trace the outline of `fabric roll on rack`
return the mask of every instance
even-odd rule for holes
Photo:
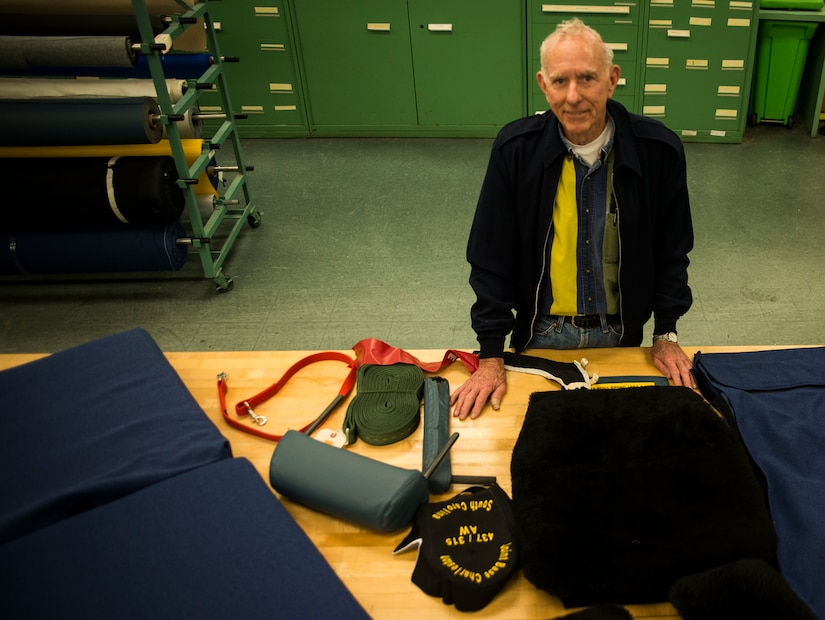
[[[83,230],[29,233],[0,234],[0,273],[12,275],[102,273],[158,271],[177,271],[183,268],[188,255],[187,245],[179,242],[185,237],[184,227],[179,223],[153,226],[121,226],[103,230]]]
[[[51,76],[70,77],[81,76],[85,77],[130,78],[150,79],[152,75],[146,56],[140,54],[133,65],[119,65],[112,63],[104,65],[71,64],[65,63],[35,67],[21,68],[6,67],[0,61],[0,69],[6,76]],[[178,53],[172,52],[160,56],[161,65],[166,78],[196,80],[200,78],[212,65],[212,56],[208,53],[195,52]]]
[[[0,78],[0,99],[19,100],[46,97],[68,97],[72,98],[93,97],[156,97],[155,83],[149,79],[43,78],[12,77],[10,78]],[[177,103],[186,92],[188,87],[187,81],[179,79],[166,79],[166,87],[172,103]]]
[[[25,71],[57,67],[117,67],[122,68],[133,67],[137,60],[137,55],[132,46],[132,39],[124,36],[103,37],[93,36],[13,36],[5,35],[0,37],[0,69],[7,70]]]
[[[163,126],[159,120],[160,110],[156,100],[149,97],[119,98],[69,99],[62,98],[0,101],[0,143],[4,146],[41,146],[158,143],[163,135]]]
[[[76,227],[108,226],[121,224],[163,224],[176,222],[180,219],[185,203],[183,192],[177,185],[177,174],[174,160],[170,157],[134,157],[3,160],[3,171],[13,182],[5,189],[3,206],[0,210],[0,231],[52,230]]]
[[[0,35],[33,36],[61,36],[72,35],[95,36],[110,36],[125,35],[137,40],[141,39],[140,31],[135,16],[126,14],[82,14],[62,13],[59,5],[55,7],[54,12],[50,14],[38,14],[6,12],[0,3]],[[163,15],[155,13],[148,16],[154,35],[164,31],[166,27]]]
[[[111,157],[116,155],[136,157],[143,156],[172,156],[172,149],[168,140],[162,140],[156,144],[138,145],[115,145],[60,146],[50,147],[37,146],[27,147],[0,147],[0,159],[62,158],[68,158]],[[205,141],[201,139],[185,139],[181,141],[187,164],[190,168],[207,147]],[[208,171],[204,170],[198,178],[198,182],[193,187],[195,193],[199,195],[217,195],[217,178],[210,176]],[[214,155],[209,160],[215,162]],[[4,166],[5,162],[0,161]]]

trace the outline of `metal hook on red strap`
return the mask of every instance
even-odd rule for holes
[[[356,360],[344,354],[336,352],[320,352],[305,357],[291,366],[278,381],[259,393],[247,399],[238,402],[235,406],[236,419],[228,414],[226,403],[226,395],[228,391],[227,375],[223,372],[219,373],[217,377],[218,394],[222,413],[224,418],[230,426],[248,433],[277,442],[284,436],[267,432],[244,423],[240,420],[246,416],[259,426],[266,424],[268,418],[254,413],[254,407],[271,398],[280,391],[290,378],[300,370],[311,364],[322,361],[339,361],[345,363],[350,369],[337,395],[322,413],[312,422],[303,427],[300,431],[309,435],[313,433],[345,398],[355,386],[357,366]]]

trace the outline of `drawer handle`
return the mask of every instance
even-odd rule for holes
[[[449,23],[429,23],[428,26],[428,30],[432,32],[453,32],[453,24]]]
[[[375,32],[389,32],[391,29],[391,23],[367,23],[367,30]]]
[[[668,38],[683,38],[688,39],[692,36],[690,30],[684,30],[668,29],[667,34]]]
[[[626,15],[630,14],[630,6],[602,6],[580,5],[568,5],[542,4],[542,13],[577,13],[600,14],[619,14]]]

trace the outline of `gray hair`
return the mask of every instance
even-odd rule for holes
[[[586,24],[578,18],[574,18],[564,21],[557,25],[556,29],[542,41],[540,52],[541,70],[547,76],[547,68],[544,63],[546,53],[553,48],[563,39],[569,37],[583,37],[589,39],[600,48],[605,67],[609,71],[613,64],[613,52],[611,48],[607,46],[599,33],[594,29]]]

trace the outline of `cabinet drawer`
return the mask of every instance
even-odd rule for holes
[[[638,24],[639,7],[636,2],[632,0],[625,1],[617,0],[548,0],[544,1],[532,0],[530,10],[531,23],[556,23],[577,17],[589,25],[606,24]]]

